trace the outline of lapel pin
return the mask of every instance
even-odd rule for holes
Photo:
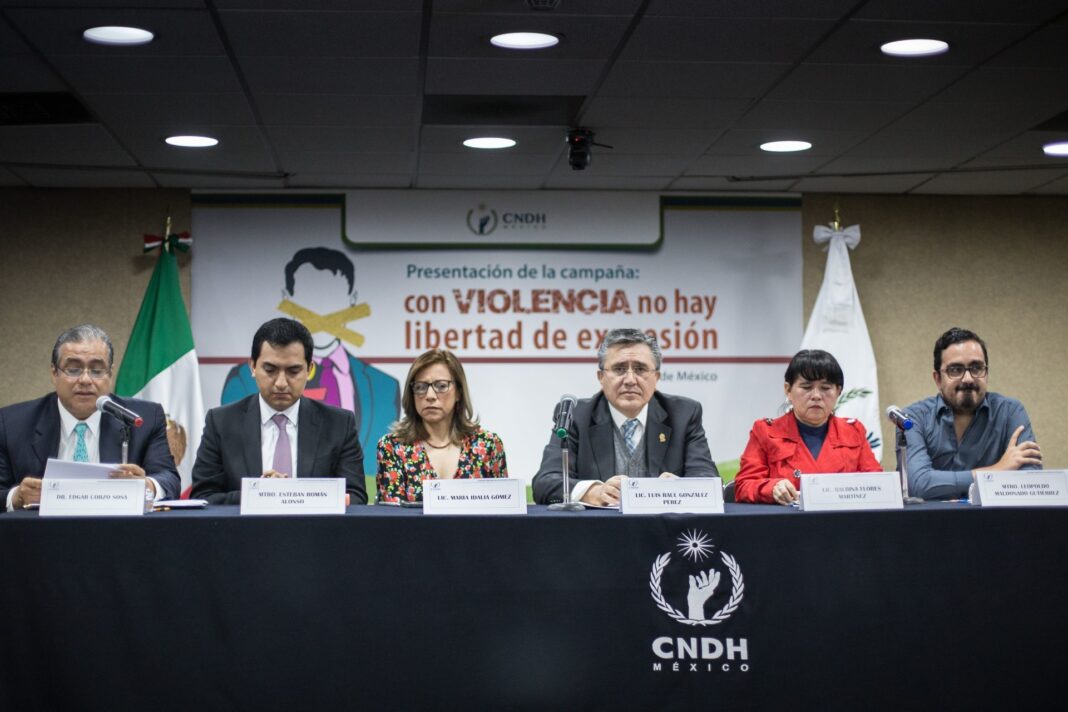
[[[664,433],[660,433],[659,436],[659,442],[661,443],[665,443],[666,441],[666,437]]]

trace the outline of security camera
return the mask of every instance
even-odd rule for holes
[[[573,170],[583,170],[591,164],[591,146],[597,146],[612,149],[610,145],[598,143],[594,139],[594,132],[584,128],[576,128],[568,131],[566,140],[569,146],[569,164]]]
[[[567,142],[569,146],[569,154],[568,158],[570,166],[574,170],[583,170],[591,164],[591,147],[593,143],[594,132],[584,129],[571,129],[567,135]]]

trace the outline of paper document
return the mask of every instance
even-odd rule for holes
[[[51,478],[73,480],[95,480],[108,479],[111,472],[118,469],[118,464],[93,463],[75,462],[49,458],[42,478],[47,479]]]

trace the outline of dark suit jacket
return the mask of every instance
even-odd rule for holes
[[[205,499],[214,504],[240,504],[241,478],[257,477],[263,474],[259,393],[234,403],[209,410],[193,469],[191,497]],[[297,457],[297,477],[344,477],[352,504],[364,504],[367,500],[363,466],[363,454],[359,444],[354,413],[301,397],[298,416]]]
[[[57,394],[53,392],[41,398],[11,405],[0,410],[0,511],[9,491],[26,476],[42,477],[47,459],[58,457],[61,426]],[[113,400],[140,415],[145,421],[141,427],[132,429],[128,460],[144,469],[147,475],[155,479],[162,489],[164,498],[178,498],[180,491],[180,479],[167,442],[165,416],[161,406],[153,402],[110,395]],[[122,428],[119,421],[111,415],[101,414],[99,447],[101,463],[121,463]]]
[[[702,422],[702,407],[697,401],[679,396],[668,396],[657,391],[649,402],[645,432],[646,463],[649,472],[654,477],[665,471],[681,476],[702,477],[718,476],[718,471],[711,458]],[[614,425],[605,395],[598,393],[594,397],[580,400],[576,405],[567,441],[569,455],[571,486],[579,480],[606,480],[615,475]],[[553,434],[543,452],[542,463],[532,482],[534,498],[537,503],[544,504],[562,501],[561,440]]]

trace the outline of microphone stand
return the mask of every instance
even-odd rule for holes
[[[548,505],[548,510],[573,512],[580,511],[585,511],[585,506],[580,502],[575,502],[571,500],[571,491],[569,477],[569,451],[567,446],[568,432],[567,428],[559,428],[554,432],[561,441],[562,488],[562,501]]]
[[[122,426],[121,460],[121,464],[128,464],[129,445],[132,433],[131,425],[124,420],[118,419]],[[144,499],[144,512],[147,513],[151,512],[153,507],[153,501],[150,497],[150,491],[147,478],[144,483],[145,488]]]
[[[907,453],[907,443],[905,431],[899,428],[895,428],[896,434],[896,454],[902,489],[903,503],[907,505],[924,503],[923,499],[919,497],[910,496],[908,488]]]

